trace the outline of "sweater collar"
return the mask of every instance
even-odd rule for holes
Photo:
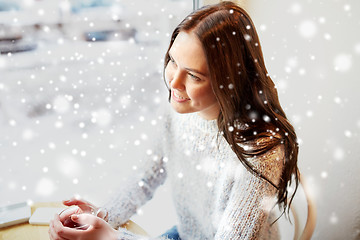
[[[211,133],[216,133],[218,132],[217,119],[211,120],[207,120],[199,116],[198,113],[189,113],[190,119],[194,125],[195,126],[199,129],[204,132]]]

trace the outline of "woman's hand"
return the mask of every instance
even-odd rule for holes
[[[116,240],[117,236],[117,231],[114,229],[106,222],[102,219],[96,216],[89,214],[84,213],[82,214],[75,214],[71,216],[71,220],[81,225],[90,225],[87,229],[84,230],[66,227],[62,223],[57,213],[54,218],[50,223],[49,232],[50,240],[101,240],[105,239],[110,240]]]
[[[77,205],[81,210],[81,211],[77,213],[95,213],[96,215],[97,216],[107,221],[108,217],[108,215],[106,211],[102,209],[97,207],[91,203],[85,200],[72,197],[74,198],[72,198],[68,200],[64,200],[63,203],[64,205],[69,206]]]

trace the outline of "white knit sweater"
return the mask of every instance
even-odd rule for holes
[[[181,114],[173,112],[164,117],[165,132],[161,134],[162,139],[157,142],[157,146],[142,168],[128,180],[114,197],[104,207],[109,211],[109,223],[116,228],[123,224],[144,204],[151,199],[157,187],[167,180],[171,183],[173,199],[179,222],[178,230],[182,240],[229,239],[279,239],[276,224],[270,226],[274,219],[269,213],[276,201],[276,189],[267,182],[246,170],[223,137],[218,135],[216,120],[206,120],[199,117],[197,113]],[[283,145],[281,145],[261,156],[250,159],[252,164],[275,184],[277,184],[281,175],[284,159]],[[120,227],[118,239],[144,239],[144,237],[135,235]],[[151,239],[162,239],[160,238],[147,238]]]

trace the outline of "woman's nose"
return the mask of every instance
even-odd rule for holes
[[[182,77],[180,72],[179,71],[175,71],[174,74],[170,80],[170,84],[171,88],[179,90],[184,90],[185,88],[183,81],[183,77]]]

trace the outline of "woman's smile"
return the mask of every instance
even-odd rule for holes
[[[190,100],[189,98],[182,97],[179,95],[174,91],[172,91],[172,95],[173,99],[177,102],[184,102]]]

